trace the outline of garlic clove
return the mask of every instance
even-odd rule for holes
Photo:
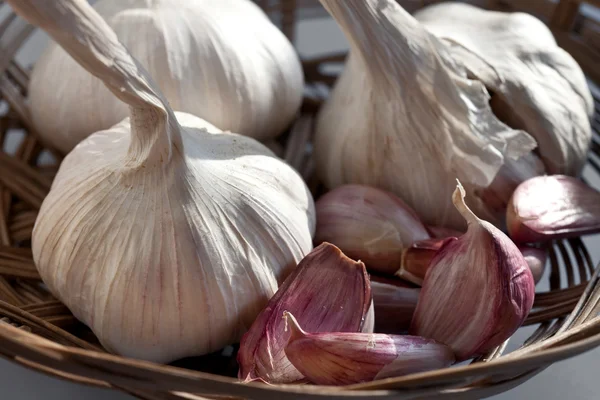
[[[206,354],[238,341],[277,289],[278,285],[311,249],[315,223],[313,199],[299,174],[255,140],[235,134],[214,134],[206,131],[206,122],[192,115],[174,112],[149,75],[128,52],[102,18],[83,0],[10,0],[11,7],[21,16],[43,29],[88,71],[102,81],[115,96],[129,105],[130,118],[106,130],[93,134],[77,146],[65,157],[38,214],[32,236],[32,253],[37,268],[48,289],[68,307],[75,317],[90,327],[107,350],[124,356],[165,363],[182,358]]]
[[[284,348],[290,335],[281,316],[285,310],[295,313],[303,325],[315,332],[358,332],[365,331],[365,326],[371,324],[366,329],[372,331],[372,300],[369,278],[363,263],[354,261],[345,256],[338,248],[328,243],[323,243],[306,256],[278,290],[241,340],[238,356],[239,369],[239,378],[247,381],[257,379],[270,383],[288,383],[302,380],[303,376],[289,361],[284,352]]]
[[[444,368],[454,364],[454,355],[450,348],[433,340],[418,337],[380,334],[350,333],[305,333],[292,314],[286,311],[283,316],[288,322],[291,332],[285,351],[290,361],[313,383],[324,385],[344,385],[375,380]]]
[[[571,55],[558,46],[549,28],[540,20],[529,14],[489,11],[471,5],[454,2],[446,2],[427,7],[415,13],[415,18],[444,42],[453,58],[464,64],[471,74],[484,83],[492,94],[493,108],[497,115],[512,127],[524,130],[535,138],[539,146],[539,152],[548,173],[578,175],[586,160],[591,137],[590,119],[594,109],[594,102],[583,72]]]
[[[488,222],[479,219],[464,203],[465,192],[459,182],[453,196],[453,202],[468,224],[468,231],[457,240],[449,241],[439,251],[432,261],[426,274],[409,332],[414,335],[430,338],[452,347],[458,362],[488,352],[510,337],[523,323],[532,307],[534,298],[534,284],[532,274],[522,254],[516,246],[505,234]]]
[[[392,193],[364,185],[343,185],[323,195],[316,203],[317,223],[315,238],[316,244],[325,241],[335,244],[349,257],[363,261],[368,269],[392,275],[400,266],[403,249],[416,241],[430,238],[428,232],[412,209]]]
[[[373,297],[375,323],[375,327],[374,331],[378,333],[402,333],[408,331],[418,300],[420,288],[411,287],[379,282],[375,281],[371,278],[371,289]]]
[[[544,175],[545,171],[544,166],[540,159],[534,153],[530,153],[516,160],[509,159],[499,171],[490,186],[477,193],[479,197],[488,208],[494,213],[496,221],[503,221],[506,215],[506,211],[511,197],[518,185],[527,180],[537,176]],[[496,226],[503,228],[502,223],[497,223]]]
[[[395,275],[405,280],[415,284],[421,286],[426,273],[433,258],[442,247],[449,241],[456,240],[455,236],[450,238],[437,239],[429,239],[416,242],[404,250],[400,269],[396,271]]]
[[[533,178],[524,182],[516,189],[511,198],[507,212],[507,227],[510,237],[516,242],[526,243],[541,242],[556,239],[573,237],[600,232],[600,193],[576,178],[562,175],[553,175]]]
[[[519,249],[521,252],[532,273],[533,279],[536,284],[540,281],[544,273],[546,267],[548,255],[548,250],[545,248],[540,248],[525,246],[519,246]]]

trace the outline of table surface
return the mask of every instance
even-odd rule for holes
[[[547,400],[562,400],[566,398],[581,399],[590,399],[597,398],[596,390],[599,386],[597,372],[600,365],[600,348],[579,356],[553,365],[526,383],[511,391],[491,398],[497,400],[540,398]],[[10,400],[42,399],[47,400],[79,399],[96,400],[119,400],[134,399],[131,396],[114,391],[88,387],[60,380],[32,371],[0,358],[0,398]],[[331,20],[324,18],[300,22],[298,27],[296,44],[302,56],[312,56],[344,50],[349,46],[338,28]],[[19,61],[25,64],[33,63],[40,52],[47,42],[47,37],[40,32],[36,32],[24,47],[22,52],[18,55]],[[585,239],[594,262],[600,262],[600,236],[592,236]],[[509,346],[509,351],[524,341],[532,332],[534,328],[525,328],[515,334]],[[600,188],[600,179],[589,169],[583,173],[593,185]],[[537,291],[543,291],[549,286],[545,278],[537,287]],[[0,8],[0,18],[4,14]]]

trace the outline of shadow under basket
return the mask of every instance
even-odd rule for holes
[[[60,154],[41,143],[32,126],[26,101],[29,73],[14,57],[35,29],[0,3],[0,52],[0,184],[0,355],[32,369],[75,382],[120,390],[144,399],[287,399],[298,398],[461,399],[479,399],[509,390],[528,380],[555,362],[575,356],[600,345],[600,268],[595,269],[584,243],[580,238],[553,242],[550,254],[550,291],[537,293],[533,310],[525,324],[538,326],[522,347],[502,356],[506,344],[467,365],[344,387],[327,387],[308,385],[268,385],[257,383],[242,384],[237,380],[236,347],[231,346],[218,353],[163,365],[130,359],[106,353],[88,328],[77,321],[65,307],[44,289],[32,259],[30,240],[37,213],[58,168]],[[550,26],[559,44],[573,55],[592,82],[600,83],[600,8],[600,1],[561,0],[497,1],[471,1],[487,8],[507,11],[524,11],[536,15]],[[335,54],[303,61],[307,84],[307,93],[300,117],[282,138],[268,145],[301,173],[314,194],[322,190],[314,175],[310,144],[314,117],[337,76],[325,74],[326,66],[343,63],[345,54]],[[292,40],[296,22],[300,18],[329,18],[316,0],[257,1]],[[593,124],[594,134],[587,169],[600,177],[600,95],[594,87],[596,114]],[[400,0],[410,12],[434,1]],[[9,149],[8,142],[18,145]]]

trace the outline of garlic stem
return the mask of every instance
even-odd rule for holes
[[[98,14],[92,11],[92,7],[85,0],[57,0],[50,2],[41,0],[8,1],[16,12],[33,24],[43,29],[89,72],[102,80],[115,96],[130,106],[132,132],[128,155],[127,167],[133,168],[171,160],[173,148],[181,145],[180,127],[166,100],[144,68],[133,58],[119,41],[116,35],[106,24]]]
[[[407,79],[411,81],[414,77],[420,64],[419,58],[410,55],[410,47],[415,37],[427,34],[416,20],[402,8],[392,9],[370,1],[358,1],[344,2],[337,0],[320,0],[323,6],[332,16],[340,26],[351,42],[351,46],[356,48],[355,54],[362,57],[366,68],[371,68],[375,72],[380,71],[385,73],[382,77],[393,71],[397,79]],[[376,49],[377,45],[382,48],[393,48],[397,51],[393,53]],[[382,33],[381,27],[391,28]],[[398,55],[406,53],[407,57],[398,57]],[[373,39],[377,37],[377,42]]]
[[[467,224],[478,223],[480,220],[465,203],[465,199],[466,193],[464,188],[457,178],[457,186],[453,193],[452,197],[452,201],[454,205],[459,212],[467,222]]]

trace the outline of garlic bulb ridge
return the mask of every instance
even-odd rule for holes
[[[206,120],[223,130],[229,130],[261,140],[270,139],[280,134],[290,124],[301,104],[303,91],[303,74],[300,61],[289,41],[256,4],[248,0],[100,0],[93,6],[116,33],[119,39],[148,71],[175,110],[190,113]],[[102,81],[90,75],[57,44],[51,43],[33,69],[29,94],[32,117],[35,125],[43,139],[66,153],[91,133],[108,128],[128,115],[127,104],[119,100],[103,85]]]
[[[464,229],[464,222],[450,201],[454,178],[458,177],[470,193],[488,186],[508,159],[519,159],[537,146],[535,140],[525,132],[510,128],[495,116],[489,105],[489,95],[481,82],[469,79],[465,68],[451,57],[445,46],[393,0],[371,0],[352,2],[320,0],[341,27],[350,42],[350,53],[346,66],[331,95],[321,111],[317,122],[315,151],[318,172],[328,187],[336,187],[345,183],[358,183],[372,185],[395,193],[414,209],[425,223]],[[490,218],[491,213],[482,201],[471,195],[470,204],[480,215]]]
[[[211,352],[238,340],[298,261],[311,250],[315,224],[313,200],[300,176],[256,140],[239,135],[210,133],[211,125],[190,114],[174,113],[149,76],[118,41],[117,36],[84,0],[28,1],[11,1],[14,9],[34,24],[44,29],[84,67],[102,81],[113,94],[129,105],[131,117],[106,130],[95,133],[81,143],[66,157],[40,210],[32,238],[34,260],[42,278],[53,293],[68,306],[76,317],[89,326],[108,350],[127,356],[160,362]]]

